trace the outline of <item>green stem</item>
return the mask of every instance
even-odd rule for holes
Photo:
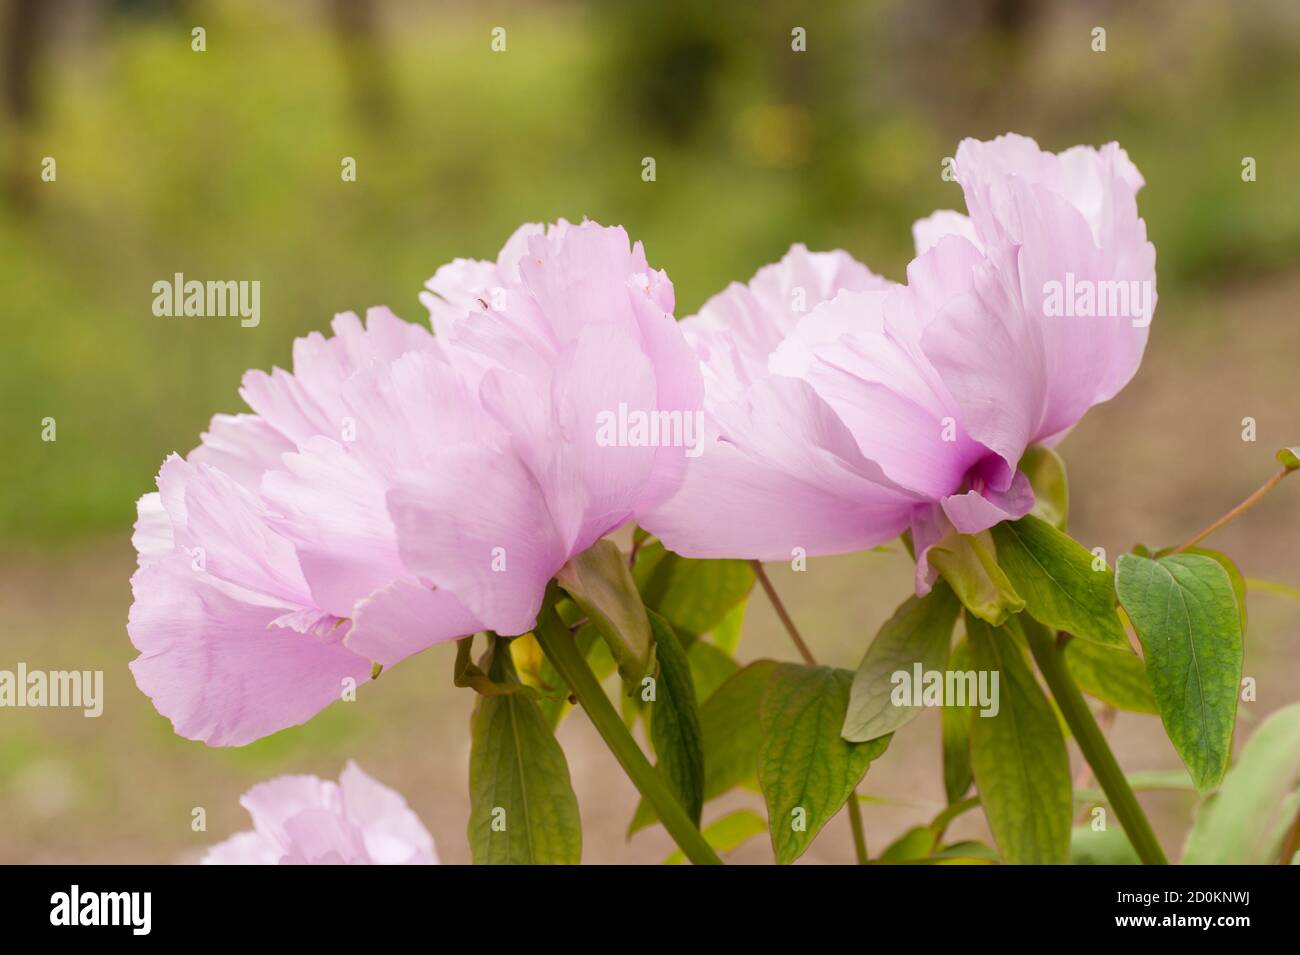
[[[1172,551],[1171,555],[1181,553],[1194,546],[1251,508],[1283,480],[1293,469],[1285,465],[1253,493],[1205,529]]]
[[[567,682],[593,724],[636,787],[654,809],[666,829],[689,860],[696,864],[723,864],[720,859],[691,820],[663,778],[649,762],[609,700],[549,598],[541,610],[534,633],[539,644],[558,672]]]
[[[858,801],[859,797],[855,789],[848,799],[847,806],[854,844],[856,863],[860,865],[866,865],[869,861],[865,838],[865,830]]]
[[[1032,654],[1076,741],[1141,861],[1149,865],[1164,865],[1168,863],[1148,820],[1096,721],[1067,667],[1064,653],[1068,635],[1062,634],[1060,640],[1054,640],[1050,631],[1040,626],[1026,625],[1025,630]]]

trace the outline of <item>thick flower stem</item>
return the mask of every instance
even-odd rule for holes
[[[1045,628],[1034,626],[1025,629],[1031,651],[1044,678],[1055,699],[1066,722],[1142,863],[1150,865],[1164,865],[1168,863],[1148,820],[1096,721],[1067,667],[1064,655],[1067,636],[1063,634],[1057,639]]]
[[[800,655],[806,664],[816,667],[817,661],[799,631],[772,584],[759,560],[750,560],[751,565],[759,582]],[[869,860],[865,838],[865,831],[856,789],[850,795],[847,806],[857,865],[866,865]]]
[[[571,633],[560,619],[551,602],[546,601],[538,617],[534,636],[557,671],[566,681],[593,724],[636,787],[654,809],[666,829],[689,860],[696,864],[723,864],[720,859],[688,816],[676,797],[656,769],[649,762],[609,700],[576,644]]]

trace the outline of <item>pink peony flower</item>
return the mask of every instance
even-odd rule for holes
[[[346,864],[437,865],[439,861],[432,837],[400,794],[372,779],[350,760],[336,783],[308,775],[285,775],[254,786],[240,798],[240,804],[251,814],[254,830],[239,833],[211,848],[201,862],[206,865]]]
[[[943,211],[915,224],[918,257],[909,265],[907,286],[865,285],[855,268],[838,268],[859,284],[833,288],[798,277],[807,254],[798,249],[743,288],[734,284],[684,324],[706,367],[709,445],[691,465],[679,492],[641,523],[685,556],[789,559],[797,547],[812,555],[876,546],[910,527],[918,555],[917,591],[925,594],[934,580],[925,552],[948,533],[973,534],[1030,511],[1034,494],[1016,465],[1029,445],[1057,443],[1091,406],[1111,398],[1130,380],[1140,362],[1154,305],[1154,251],[1135,206],[1142,178],[1118,145],[1044,153],[1027,137],[1005,136],[988,143],[963,141],[955,163],[971,217]],[[759,291],[802,283],[807,312],[791,330],[790,298]],[[718,329],[723,315],[732,317],[732,331]]]
[[[437,271],[426,298],[438,336],[374,308],[364,327],[352,313],[336,317],[332,339],[313,334],[295,343],[293,372],[248,372],[240,392],[255,414],[218,417],[189,458],[169,457],[158,477],[158,492],[141,498],[134,542],[140,557],[128,630],[141,654],[131,665],[138,684],[181,735],[217,745],[238,745],[304,721],[370,675],[372,661],[388,666],[429,646],[486,629],[514,635],[531,629],[547,583],[570,558],[677,489],[689,447],[602,440],[597,421],[621,408],[651,414],[697,415],[703,389],[697,362],[672,316],[672,287],[619,228],[561,223],[552,227],[524,226],[509,240],[497,263],[456,262]]]

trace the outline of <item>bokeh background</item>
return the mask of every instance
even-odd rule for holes
[[[910,256],[910,223],[936,208],[962,208],[959,187],[939,175],[961,138],[1019,130],[1053,149],[1119,139],[1148,179],[1139,201],[1157,249],[1160,301],[1144,367],[1124,394],[1092,412],[1062,447],[1072,477],[1073,530],[1092,547],[1175,544],[1216,517],[1271,474],[1275,448],[1300,442],[1300,113],[1300,6],[1292,0],[1047,3],[1043,0],[584,3],[542,2],[3,0],[0,20],[0,668],[103,669],[106,701],[99,720],[66,710],[0,710],[0,861],[187,861],[248,823],[236,799],[251,783],[284,771],[336,776],[347,757],[404,794],[433,831],[445,861],[467,861],[467,724],[473,694],[451,687],[452,649],[435,647],[305,725],[236,751],[179,740],[131,681],[126,630],[134,507],[167,452],[190,450],[212,413],[244,410],[235,390],[244,369],[288,363],[292,338],[325,326],[335,312],[384,303],[411,320],[426,320],[415,295],[437,266],[455,256],[491,257],[519,222],[588,217],[625,226],[675,282],[679,316],[801,241],[816,249],[841,247],[897,280]],[[803,575],[773,568],[774,579],[822,660],[851,668],[910,584],[906,556],[876,553],[812,561]],[[657,828],[624,841],[635,794],[580,714],[561,727],[585,823],[585,861],[659,861],[672,846]],[[863,782],[868,839],[876,850],[941,807],[937,714],[909,724]],[[1246,672],[1258,680],[1258,702],[1242,705],[1242,732],[1300,693],[1300,603],[1260,589],[1251,596]],[[1214,540],[1252,576],[1300,586],[1300,486],[1284,486]],[[198,279],[260,279],[262,323],[154,317],[151,284],[178,271]],[[1178,767],[1155,717],[1123,716],[1111,732],[1120,761],[1129,771]],[[750,604],[739,656],[793,656],[760,593]],[[1176,855],[1194,803],[1179,793],[1143,796],[1165,845]],[[833,820],[804,859],[837,863],[852,859],[846,820]],[[744,792],[706,808],[706,819],[760,798]],[[771,861],[761,838],[734,854],[737,861]],[[953,833],[980,837],[983,820],[974,812]],[[343,156],[356,158],[358,182],[340,181]],[[192,27],[206,28],[207,52],[191,51]],[[793,27],[806,28],[807,52],[791,52]],[[1258,181],[1242,182],[1242,158],[1255,157]],[[57,419],[57,442],[40,440],[44,417]],[[57,181],[40,180],[44,156],[56,158]],[[207,832],[191,831],[193,808],[206,808]],[[490,51],[495,26],[506,28],[507,51]],[[644,156],[656,158],[657,181],[641,180]],[[1106,28],[1106,52],[1091,50],[1095,26]],[[1255,418],[1257,442],[1242,440],[1245,417]]]

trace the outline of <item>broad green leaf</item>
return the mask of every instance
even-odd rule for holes
[[[1024,599],[1026,611],[1042,624],[1054,630],[1064,630],[1078,637],[1109,646],[1128,648],[1128,642],[1117,614],[1112,573],[1108,567],[1080,544],[1039,518],[1030,515],[1014,522],[1002,522],[993,528],[998,562],[1017,591]],[[1101,563],[1101,570],[1095,570],[1093,563]]]
[[[729,655],[734,655],[738,646],[742,634],[744,618],[748,604],[747,599],[735,605],[711,631],[713,642],[721,649]]]
[[[967,840],[943,846],[931,859],[937,864],[991,864],[999,861],[996,851],[991,847],[977,841]]]
[[[1032,513],[1064,533],[1068,530],[1068,510],[1069,506],[1068,483],[1064,462],[1052,449],[1041,446],[1033,446],[1026,451],[1017,468],[1026,475],[1034,492],[1035,502]]]
[[[881,854],[878,861],[882,863],[895,863],[929,858],[935,846],[935,834],[931,826],[917,826],[910,829],[888,846]]]
[[[704,640],[696,640],[688,647],[687,654],[694,682],[696,700],[706,700],[727,679],[740,670],[740,665],[724,651],[713,644]]]
[[[728,613],[745,600],[757,579],[748,561],[689,559],[667,551],[659,541],[652,541],[641,548],[633,573],[646,605],[661,614],[678,628],[694,635],[702,635],[722,624]]]
[[[939,580],[926,597],[909,597],[884,624],[869,647],[853,678],[848,709],[842,730],[844,739],[856,742],[871,740],[891,733],[917,716],[922,708],[910,702],[913,694],[905,692],[914,686],[918,694],[921,688],[921,674],[945,671],[952,630],[961,607],[950,587]],[[895,675],[902,673],[905,681]]]
[[[1121,826],[1117,822],[1107,828],[1099,831],[1092,828],[1090,824],[1077,826],[1072,830],[1070,845],[1070,863],[1076,865],[1140,865],[1141,861]]]
[[[999,627],[1008,617],[1024,610],[1025,602],[998,563],[995,544],[990,533],[985,531],[975,535],[950,534],[929,548],[927,558],[930,564],[949,584],[965,608],[977,617]]]
[[[839,735],[847,709],[852,673],[828,667],[779,664],[772,673],[760,710],[759,780],[766,801],[774,851],[779,864],[789,864],[799,857],[824,825],[844,805],[872,761],[886,750],[890,736],[862,743],[847,742]]]
[[[1128,648],[1111,648],[1084,640],[1071,640],[1066,646],[1065,657],[1068,668],[1082,690],[1092,696],[1118,709],[1153,714],[1159,712],[1143,660]]]
[[[950,804],[933,819],[930,826],[935,835],[936,844],[945,835],[948,827],[954,820],[963,814],[977,808],[980,804],[978,797],[970,797]]]
[[[940,847],[945,832],[953,818],[980,805],[978,799],[971,799],[945,809],[927,826],[918,826],[909,830],[887,847],[878,860],[882,863],[912,862],[929,859],[973,857],[995,860],[997,855],[989,848],[978,843],[962,842]]]
[[[1065,864],[1069,855],[1072,803],[1068,755],[1057,718],[1025,662],[1023,654],[1008,632],[967,616],[967,634],[974,669],[999,674],[998,713],[993,716],[972,717],[972,765],[978,790],[993,836],[1006,861],[1015,864]]]
[[[762,700],[776,663],[770,660],[761,660],[750,664],[729,678],[705,700],[699,711],[705,772],[704,797],[706,802],[739,786],[755,785],[757,760],[760,738],[759,716]],[[638,806],[628,832],[629,836],[658,820],[653,808],[643,799]]]
[[[704,770],[701,731],[690,665],[671,625],[658,614],[650,612],[650,621],[660,667],[654,701],[648,705],[650,734],[658,761],[658,768],[669,782],[692,821],[698,825],[703,805]]]
[[[727,854],[766,830],[767,824],[761,815],[749,809],[741,809],[721,817],[703,828],[701,833],[712,848],[720,854]],[[679,849],[664,860],[665,864],[683,864],[686,856]]]
[[[1294,703],[1275,712],[1260,724],[1245,744],[1236,763],[1223,780],[1221,788],[1202,805],[1186,844],[1183,860],[1185,864],[1264,864],[1276,862],[1284,839],[1295,819],[1300,796],[1300,703]]]
[[[969,789],[973,780],[970,758],[970,739],[971,721],[975,711],[972,706],[944,706],[941,711],[943,773],[946,797],[949,804],[958,803]],[[963,638],[952,650],[948,666],[951,670],[964,672],[971,669],[969,647]]]
[[[1202,792],[1217,786],[1227,768],[1234,726],[1243,655],[1241,621],[1231,580],[1223,565],[1205,555],[1183,553],[1154,560],[1127,554],[1119,559],[1115,583],[1119,598],[1142,642],[1148,676],[1167,734]]]
[[[1247,589],[1247,583],[1246,579],[1234,561],[1222,552],[1200,547],[1191,547],[1181,552],[1192,554],[1198,554],[1211,558],[1220,564],[1229,575],[1237,602],[1240,615],[1243,638],[1247,631],[1247,611],[1246,607]],[[1167,548],[1153,555],[1156,558],[1164,557],[1172,552],[1175,548]]]
[[[565,757],[529,688],[515,694],[480,697],[471,723],[470,782],[471,808],[468,833],[474,864],[575,864],[580,862],[582,841],[579,813]]]
[[[557,573],[556,580],[595,626],[608,645],[622,675],[627,682],[636,683],[654,670],[653,643],[644,605],[622,554],[612,541],[601,539],[589,549],[573,558]]]

